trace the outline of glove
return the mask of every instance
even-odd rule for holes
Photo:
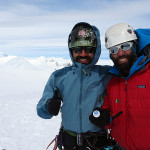
[[[105,125],[110,123],[110,112],[108,110],[102,109],[98,107],[97,106],[89,117],[89,119],[92,123],[100,128],[105,128]]]
[[[61,99],[62,98],[58,97],[58,90],[55,90],[54,92],[54,96],[50,99],[48,100],[47,105],[47,109],[49,113],[55,116],[57,116],[59,112],[61,104]]]

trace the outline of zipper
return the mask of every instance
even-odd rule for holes
[[[83,74],[81,70],[81,73],[80,84],[81,82],[80,87],[80,91],[79,104],[79,114],[80,122],[79,120],[80,124],[80,126],[79,124],[80,128],[80,134],[82,130],[82,86],[83,82],[82,77],[83,79]]]
[[[86,77],[88,75],[86,71],[83,69],[82,69],[81,73],[80,84],[81,82],[80,87],[80,91],[79,104],[79,109],[80,123],[80,134],[82,130],[82,96],[83,82],[83,77],[85,73]]]
[[[82,70],[86,76],[88,75],[86,71],[84,70],[86,69],[82,69]]]
[[[127,112],[128,108],[127,93],[127,81],[126,79],[125,86],[126,98],[125,97],[126,107],[126,143],[128,143],[128,135],[127,137],[128,131],[128,110]]]
[[[125,86],[125,92],[127,89],[127,81],[126,79]]]

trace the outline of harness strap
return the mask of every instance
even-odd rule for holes
[[[66,132],[72,136],[76,137],[77,135],[77,133],[67,130],[64,129],[62,130]]]
[[[63,131],[74,137],[76,137],[80,134],[85,136],[90,137],[94,135],[95,137],[96,133],[89,132],[83,133],[78,133],[71,131],[63,129]]]
[[[87,138],[86,136],[85,138],[87,142],[90,147],[96,150],[102,150],[107,146],[104,146],[100,148],[96,147],[91,144]]]
[[[107,146],[104,146],[100,148],[94,146],[97,142],[97,137],[98,139],[99,135],[98,133],[90,132],[84,133],[80,133],[80,134],[72,132],[73,131],[64,130],[65,133],[66,131],[66,133],[74,138],[74,142],[76,138],[77,142],[76,144],[78,144],[73,146],[75,146],[74,149],[80,150],[78,149],[83,149],[84,146],[83,147],[83,143],[84,139],[85,141],[88,145],[85,145],[86,147],[86,148],[91,149],[91,148],[97,150],[101,150]],[[91,141],[89,141],[89,137],[90,138],[93,137],[93,140],[91,144]],[[88,147],[86,146],[90,146]]]
[[[105,146],[100,148],[93,146],[89,141],[87,137],[85,137],[86,141],[90,147],[96,150],[100,150],[104,148]],[[93,133],[87,133],[90,135],[97,137],[97,134]]]

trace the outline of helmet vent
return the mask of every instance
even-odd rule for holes
[[[127,32],[131,34],[132,34],[132,30],[130,29],[128,29]]]

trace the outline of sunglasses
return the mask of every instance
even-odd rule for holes
[[[120,48],[121,49],[124,51],[129,51],[127,50],[131,49],[132,45],[133,47],[133,42],[125,42],[127,43],[123,43],[116,46],[111,47],[109,50],[110,54],[117,54]]]
[[[78,54],[82,53],[82,50],[84,50],[86,54],[93,53],[95,53],[96,48],[94,47],[73,47],[72,50],[74,53],[78,53]]]

